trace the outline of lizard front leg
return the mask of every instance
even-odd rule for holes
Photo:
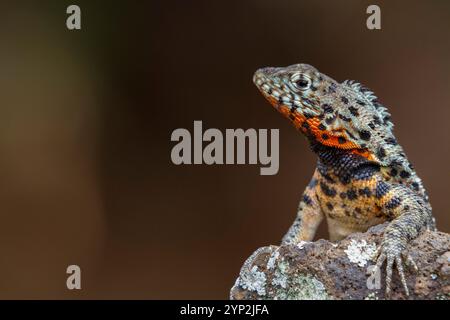
[[[316,194],[317,180],[315,173],[310,183],[304,192],[298,208],[296,219],[282,240],[282,244],[294,244],[303,241],[312,241],[319,225],[325,216],[321,210]]]
[[[425,228],[432,228],[434,223],[432,218],[430,205],[421,197],[408,188],[403,185],[395,184],[389,184],[380,180],[377,184],[376,195],[379,207],[387,214],[388,218],[392,220],[385,230],[381,244],[377,254],[376,269],[380,270],[381,267],[386,260],[386,295],[390,296],[392,274],[394,263],[399,273],[401,282],[407,295],[409,295],[409,291],[407,286],[403,269],[403,261],[412,266],[417,270],[417,267],[413,260],[407,252],[407,247],[410,241],[417,237]]]

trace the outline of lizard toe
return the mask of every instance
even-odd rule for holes
[[[404,289],[407,296],[409,296],[409,292],[405,277],[403,267],[403,262],[402,260],[398,255],[395,259],[396,266]]]
[[[392,273],[393,269],[394,257],[391,255],[387,255],[386,274],[386,296],[390,297],[391,289]]]
[[[397,250],[390,250],[383,246],[377,251],[376,267],[373,271],[380,270],[384,263],[386,262],[386,286],[385,293],[386,297],[390,297],[391,294],[393,270],[396,269],[398,273],[404,290],[406,295],[409,296],[409,291],[406,280],[403,264],[407,264],[416,269],[417,267],[413,259],[405,252],[401,252],[401,253]]]
[[[405,251],[405,252],[402,253],[402,255],[406,265],[415,272],[418,272],[418,267],[414,260],[410,255],[410,254]]]

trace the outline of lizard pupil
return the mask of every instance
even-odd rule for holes
[[[310,87],[310,81],[307,79],[302,78],[295,81],[295,86],[299,89],[304,90]]]

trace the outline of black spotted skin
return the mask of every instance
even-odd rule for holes
[[[311,241],[320,223],[326,217],[331,240],[339,240],[355,232],[362,232],[374,225],[390,221],[377,254],[377,266],[381,267],[386,261],[386,293],[389,295],[393,268],[395,264],[406,293],[409,293],[403,270],[403,261],[415,265],[407,251],[408,243],[426,229],[435,229],[435,223],[427,194],[421,180],[417,175],[393,133],[393,124],[388,110],[368,88],[354,81],[338,82],[306,64],[297,64],[282,68],[264,68],[257,71],[254,76],[254,83],[273,107],[291,121],[297,130],[301,131],[310,142],[311,149],[318,157],[317,167],[309,184],[303,194],[295,221],[283,239],[283,243],[296,243],[300,241]]]

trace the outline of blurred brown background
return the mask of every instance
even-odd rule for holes
[[[0,298],[138,298],[143,299],[192,298],[226,298],[244,260],[256,247],[277,243],[293,221],[300,196],[313,171],[315,160],[302,136],[265,102],[252,83],[253,71],[262,66],[282,66],[300,62],[309,63],[338,80],[355,79],[372,88],[393,114],[397,136],[428,189],[440,230],[449,232],[450,130],[450,1],[195,1],[59,1],[2,1],[0,8],[0,215]],[[205,128],[280,128],[280,170],[277,176],[259,176],[259,166],[175,166],[170,162],[171,134],[176,127],[192,129],[194,120],[202,120]],[[66,7],[74,3],[80,5],[82,12],[82,31],[68,31],[65,26]],[[66,266],[77,263],[82,269],[82,291],[66,290]],[[382,11],[382,31],[366,30],[366,9],[369,4],[379,4]],[[319,237],[327,237],[323,225]]]

